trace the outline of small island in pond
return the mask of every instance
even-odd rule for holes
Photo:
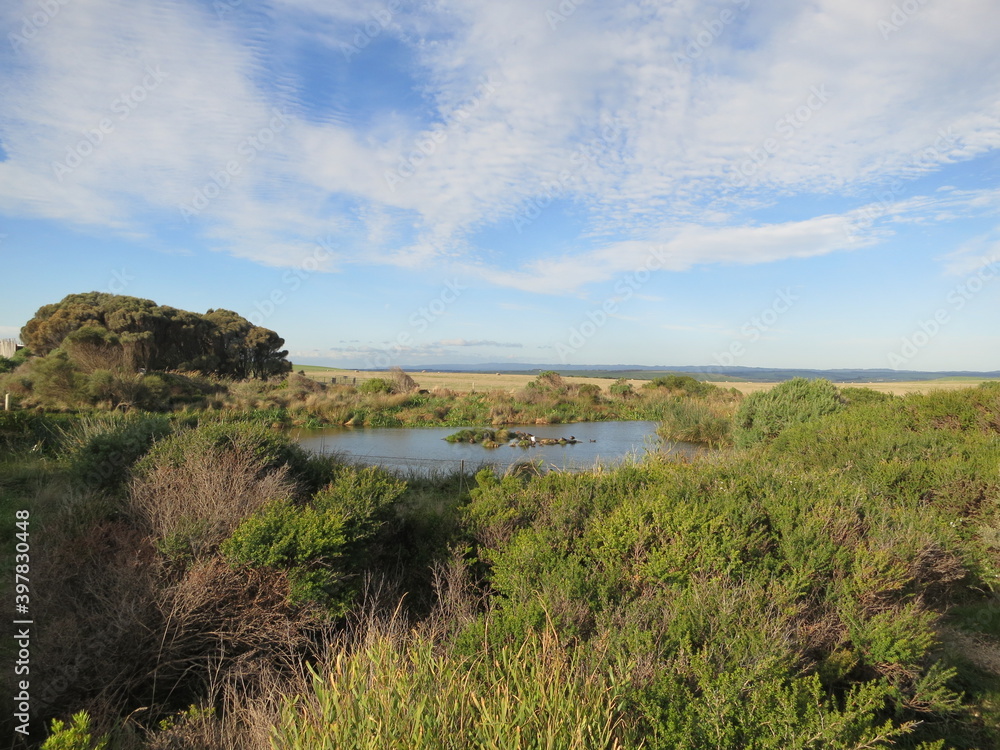
[[[480,444],[486,448],[496,448],[506,445],[513,447],[529,448],[540,445],[569,445],[581,442],[575,436],[554,438],[540,438],[522,431],[503,429],[496,430],[488,429],[464,429],[444,438],[447,442],[458,443]]]

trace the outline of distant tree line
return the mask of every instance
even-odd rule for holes
[[[67,295],[61,302],[42,306],[21,330],[22,341],[34,355],[44,356],[60,348],[84,369],[137,370],[184,370],[239,379],[271,377],[291,371],[283,340],[274,331],[255,325],[231,310],[213,309],[201,314],[157,304],[151,300],[99,292]]]

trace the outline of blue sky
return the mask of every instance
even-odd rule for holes
[[[12,0],[0,9],[0,254],[4,268],[0,307],[0,337],[13,336],[37,308],[71,293],[95,290],[127,294],[190,310],[229,308],[282,334],[295,362],[352,367],[489,362],[999,370],[997,322],[1000,305],[1000,60],[995,51],[1000,9],[995,0],[672,0],[503,0],[375,0]]]

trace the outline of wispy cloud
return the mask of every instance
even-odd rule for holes
[[[823,214],[765,224],[746,219],[746,211],[797,196],[848,195],[862,203],[880,180],[910,179],[1000,148],[1000,58],[994,53],[1000,8],[991,0],[928,4],[888,38],[878,28],[886,8],[860,0],[818,0],[806,4],[684,0],[665,6],[632,0],[583,4],[557,25],[534,0],[459,0],[386,12],[390,4],[277,0],[252,13],[218,14],[207,4],[170,0],[136,4],[120,0],[68,3],[33,38],[2,53],[6,83],[0,133],[7,159],[0,163],[0,211],[10,215],[45,217],[141,237],[171,226],[197,231],[211,246],[266,265],[296,265],[316,239],[335,231],[344,241],[343,263],[460,265],[489,283],[533,292],[569,293],[627,272],[658,248],[669,272],[709,263],[752,264],[853,250],[884,239],[886,220],[846,243],[842,215]],[[574,250],[525,263],[492,265],[481,235],[555,189],[561,199],[579,210],[584,226]],[[392,100],[346,117],[336,102],[366,60],[342,54],[359,34],[397,55],[413,73],[412,101]],[[986,193],[891,201],[896,221],[946,221],[978,200],[995,207],[997,197]],[[319,87],[294,62],[315,47],[330,55],[329,78]],[[683,59],[694,37],[725,9],[736,15],[694,58]],[[7,3],[0,19],[11,30],[38,8],[29,0]],[[914,160],[943,128],[955,136],[925,159]],[[192,216],[181,209],[202,195],[208,202]],[[386,179],[403,164],[412,166],[404,180]],[[733,174],[747,176],[746,186],[734,189]],[[80,162],[63,172],[52,165]]]

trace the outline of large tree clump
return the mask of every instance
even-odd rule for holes
[[[136,297],[96,292],[68,295],[61,302],[42,306],[21,330],[21,338],[34,354],[43,356],[62,348],[81,366],[105,369],[189,370],[241,379],[250,377],[265,378],[290,371],[291,365],[286,359],[288,352],[281,349],[285,341],[273,331],[253,324],[235,312],[213,308],[202,314],[181,310]]]

